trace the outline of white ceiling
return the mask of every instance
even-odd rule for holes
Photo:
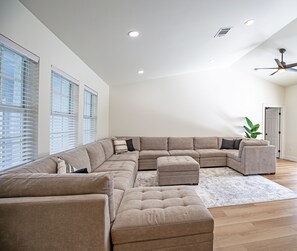
[[[23,0],[19,0],[54,33],[101,77],[110,85],[117,85],[161,77],[214,68],[228,66],[235,62],[254,49],[297,17],[297,0],[291,0],[240,0],[120,0]],[[252,68],[256,66],[274,66],[273,58],[278,56],[276,48],[285,46],[277,41],[265,43],[262,51],[250,55]],[[288,51],[285,55],[288,63],[297,61],[296,54],[291,53],[294,48],[292,43],[287,43]],[[220,27],[229,27],[233,27],[226,37],[213,38]],[[139,38],[131,38],[126,35],[130,30],[138,30],[140,34]],[[255,24],[247,27],[243,22],[252,18],[256,20]],[[142,75],[136,74],[140,68],[146,72]],[[210,59],[215,59],[215,63],[209,64]],[[291,34],[284,38],[290,40]],[[248,63],[243,61],[243,65]]]
[[[236,62],[235,66],[256,76],[279,85],[286,86],[297,84],[297,72],[290,72],[278,73],[270,77],[270,74],[275,70],[262,70],[254,71],[253,69],[256,67],[278,67],[273,59],[280,59],[281,55],[278,50],[280,48],[284,48],[287,50],[284,54],[284,60],[287,64],[296,63],[297,61],[297,19],[296,19],[278,32],[276,33],[263,43],[245,56],[243,58]]]

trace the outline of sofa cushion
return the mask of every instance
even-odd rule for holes
[[[175,172],[194,171],[199,171],[200,166],[198,162],[193,159],[192,157],[186,156],[167,156],[165,157],[161,157],[157,159],[157,165],[158,173],[165,172]]]
[[[126,140],[122,139],[113,139],[113,142],[115,154],[119,154],[123,153],[128,152],[128,149]]]
[[[133,187],[136,176],[132,171],[113,171],[109,172],[113,175],[114,183],[114,188],[117,189],[125,191],[126,190]]]
[[[192,137],[170,137],[168,140],[168,149],[171,150],[193,150],[194,145]]]
[[[200,158],[204,158],[217,157],[226,157],[227,155],[227,153],[221,150],[213,149],[198,149],[200,150],[195,150],[200,154]]]
[[[249,139],[243,139],[240,144],[239,151],[238,157],[239,156],[241,159],[243,148],[246,146],[267,146],[269,145],[269,141],[265,140]]]
[[[120,189],[114,189],[113,193],[114,195],[114,209],[116,215],[118,210],[118,209],[122,200],[124,193],[124,191]]]
[[[162,156],[168,156],[170,155],[168,151],[162,150],[145,150],[141,151],[139,155],[139,159],[155,159]]]
[[[233,149],[239,150],[240,142],[241,144],[242,139],[235,139],[234,142]]]
[[[88,173],[88,172],[87,168],[81,168],[83,169],[78,169],[72,172],[73,173]]]
[[[234,140],[232,139],[233,140],[225,139],[223,137],[222,142],[220,149],[233,149],[234,144]]]
[[[137,168],[135,162],[133,161],[105,161],[100,167],[93,171],[96,172],[101,172],[118,171],[131,171],[134,173],[138,172],[137,171]]]
[[[94,170],[100,166],[105,160],[105,153],[102,144],[99,142],[101,141],[97,141],[86,145],[86,147],[89,157],[90,161],[91,169]]]
[[[218,140],[218,146],[220,150],[221,148],[223,139],[232,140],[239,140],[243,138],[239,137],[235,137],[237,136],[233,137],[219,137]]]
[[[114,212],[113,191],[114,186],[112,174],[108,173],[89,174],[85,175],[77,174],[62,174],[25,173],[21,174],[8,174],[0,176],[0,198],[19,197],[51,196],[70,195],[95,194],[107,194],[109,198],[110,215],[112,221],[115,216]]]
[[[226,149],[222,150],[226,153],[228,158],[231,158],[235,160],[240,162],[241,160],[238,155],[239,155],[239,150],[234,149],[232,150],[230,149],[226,150],[228,149],[224,150]]]
[[[57,156],[55,157],[60,157],[63,159],[71,165],[77,169],[86,168],[88,169],[88,172],[91,172],[91,168],[89,156],[85,147],[83,146],[82,146],[69,151],[63,152],[55,155]],[[58,160],[55,158],[56,162]]]
[[[166,137],[141,137],[141,150],[163,150],[167,151],[168,146],[168,138]]]
[[[170,187],[156,187],[136,188],[128,189],[125,193],[120,206],[118,210],[117,217],[112,227],[111,232],[113,244],[117,245],[125,243],[131,243],[144,241],[166,239],[170,241],[170,238],[186,236],[213,232],[214,225],[213,218],[193,189],[181,186],[174,186]],[[169,248],[165,250],[173,250]]]
[[[218,149],[218,138],[216,137],[195,137],[194,140],[194,148],[197,149]]]
[[[195,158],[199,158],[199,156],[200,156],[198,152],[194,150],[170,150],[169,152],[171,156],[189,156]]]
[[[57,165],[57,173],[60,174],[70,173],[74,172],[78,170],[86,169],[87,170],[86,168],[78,169],[74,167],[66,161],[63,159],[59,157],[58,156]]]
[[[111,157],[114,153],[113,143],[111,139],[103,139],[105,140],[100,140],[101,145],[102,144],[104,152],[105,152],[105,158],[107,159]]]
[[[119,136],[115,138],[120,139],[126,139],[124,140],[132,139],[133,147],[134,145],[135,150],[140,151],[140,137],[130,136]]]
[[[132,152],[128,152],[117,155],[115,155],[115,154],[111,156],[108,160],[109,161],[134,161],[136,163],[138,162],[139,154],[139,152],[138,151],[134,151]]]
[[[133,145],[133,140],[131,139],[127,139],[126,141],[127,147],[129,152],[131,152],[135,151],[135,149]]]
[[[0,175],[8,173],[57,173],[57,162],[54,160],[49,156],[45,157],[28,163],[19,167],[8,170],[6,170],[0,173]]]

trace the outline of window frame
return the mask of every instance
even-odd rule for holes
[[[2,146],[0,144],[0,156],[3,160],[0,160],[0,171],[10,169],[22,165],[38,158],[38,126],[39,94],[39,57],[4,36],[0,33],[0,134]],[[5,72],[5,68],[11,67],[11,72]],[[2,66],[5,61],[9,65]]]
[[[97,137],[97,125],[98,121],[97,118],[98,100],[98,96],[97,92],[96,92],[87,86],[85,86],[84,91],[83,118],[83,144],[87,144],[96,141]],[[87,106],[86,108],[86,103],[87,99],[86,98],[86,94],[91,96],[90,97],[90,101],[88,114],[86,114]],[[86,127],[87,121],[89,121],[90,126],[87,130]]]
[[[51,75],[51,96],[50,131],[49,135],[50,139],[49,153],[53,154],[71,149],[78,145],[78,134],[79,96],[79,81],[64,72],[56,67],[52,66]],[[62,89],[65,88],[64,84],[68,83],[69,86],[68,93],[69,91],[68,100],[65,104],[69,104],[64,106],[62,100],[67,97]],[[60,87],[60,91],[59,95],[55,96],[56,91],[54,91],[54,78],[59,80]],[[55,98],[60,99],[60,111],[54,110],[58,108],[55,107],[54,100]],[[62,122],[60,131],[57,131],[59,126],[57,121]],[[62,111],[62,110],[66,108],[66,111]],[[68,127],[65,130],[64,126]]]

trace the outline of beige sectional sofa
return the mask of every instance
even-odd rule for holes
[[[276,164],[275,151],[275,146],[269,145],[269,141],[250,139],[243,139],[238,150],[221,149],[222,141],[224,139],[232,139],[229,137],[227,138],[217,137],[147,137],[132,137],[133,143],[137,146],[136,150],[140,151],[139,156],[139,170],[157,169],[157,158],[165,156],[190,156],[200,163],[200,167],[211,167],[228,166],[245,175],[275,173]]]
[[[267,173],[275,173],[275,148],[262,140],[243,140],[238,150],[220,150],[221,139],[217,137],[181,137],[177,138],[169,137],[126,137],[132,139],[136,151],[115,155],[112,140],[105,139],[54,155],[46,157],[16,168],[0,173],[0,247],[4,250],[63,250],[110,250],[112,246],[111,235],[111,229],[125,193],[132,193],[135,180],[138,170],[155,169],[157,158],[161,156],[191,156],[200,163],[201,167],[228,166],[244,174]],[[201,250],[211,250],[212,237],[213,221],[207,214],[207,210],[202,210],[208,219],[204,228],[200,231],[195,230],[193,234],[201,236],[193,238],[193,243],[200,242],[200,246],[209,247]],[[57,174],[57,159],[58,155],[77,168],[87,168],[90,174]],[[119,237],[119,232],[115,231],[117,241]],[[196,244],[191,244],[194,249]],[[155,240],[154,245],[158,245]],[[164,250],[168,250],[164,245]],[[197,205],[201,204],[198,200]]]

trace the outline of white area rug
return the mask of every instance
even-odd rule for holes
[[[267,179],[259,175],[245,176],[227,167],[223,167],[219,168],[200,168],[200,180],[198,186],[192,186],[204,203],[207,208],[226,206],[270,201],[297,198],[297,194],[291,190]],[[135,187],[144,186],[142,187],[157,186],[156,171],[139,171],[136,180]]]

